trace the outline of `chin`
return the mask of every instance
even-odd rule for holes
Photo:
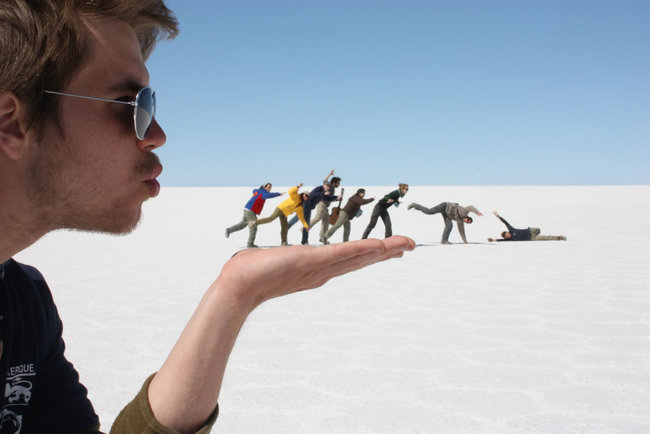
[[[138,226],[140,222],[141,218],[141,212],[139,208],[137,214],[133,216],[122,218],[117,218],[112,221],[110,226],[106,228],[105,232],[111,233],[117,235],[121,235],[128,234],[134,231]]]
[[[124,235],[133,232],[137,227],[141,219],[141,208],[139,205],[136,209],[132,209],[128,211],[123,210],[119,211],[115,209],[96,215],[81,217],[66,224],[66,228],[88,232],[105,233],[115,235]]]

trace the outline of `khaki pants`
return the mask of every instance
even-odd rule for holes
[[[329,228],[327,232],[324,234],[323,238],[326,240],[330,238],[333,234],[340,226],[344,226],[344,230],[343,241],[345,242],[349,240],[350,234],[350,219],[347,213],[342,209],[339,214],[338,218],[335,224]]]
[[[249,230],[248,247],[252,246],[255,240],[257,229],[255,222],[257,222],[257,215],[249,209],[244,209],[242,220],[238,223],[228,228],[227,229],[228,234],[238,231],[248,226]]]
[[[541,231],[540,228],[531,227],[527,228],[530,230],[531,236],[531,241],[536,241],[559,240],[564,240],[567,238],[563,236],[547,235],[540,235]]]
[[[317,222],[321,221],[320,238],[323,238],[329,227],[329,216],[328,205],[324,201],[320,201],[316,206],[315,212],[310,221],[310,226],[313,227]]]
[[[280,219],[281,229],[281,241],[283,244],[287,244],[287,236],[289,227],[288,226],[288,222],[286,217],[280,208],[276,208],[272,214],[268,217],[257,220],[257,225],[265,224],[270,222],[278,218]]]

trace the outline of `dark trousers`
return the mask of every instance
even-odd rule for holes
[[[303,227],[302,230],[302,239],[301,244],[305,245],[308,244],[309,231],[307,229]],[[307,208],[307,209],[303,208],[303,213],[305,220],[308,224],[310,224],[310,220],[311,214],[312,209]]]
[[[390,217],[387,209],[380,205],[381,204],[376,204],[372,212],[370,221],[363,234],[362,239],[367,239],[370,233],[376,225],[376,224],[380,216],[385,226],[385,238],[392,236],[392,226]]]
[[[414,204],[414,208],[428,215],[431,215],[439,213],[442,215],[445,224],[445,228],[443,232],[442,238],[442,242],[447,242],[453,226],[452,220],[446,213],[447,202],[443,202],[431,208],[427,208],[422,206],[418,204]]]

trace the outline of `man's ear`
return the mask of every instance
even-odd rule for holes
[[[0,93],[0,153],[4,154],[9,158],[15,160],[19,159],[23,155],[26,146],[25,135],[21,127],[21,121],[20,114],[24,106],[13,93],[8,92]]]

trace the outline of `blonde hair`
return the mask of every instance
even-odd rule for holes
[[[41,133],[44,119],[51,117],[58,125],[58,117],[54,98],[42,92],[46,90],[61,90],[67,85],[87,59],[88,55],[84,18],[117,19],[130,25],[136,33],[144,60],[150,55],[159,39],[175,37],[179,32],[177,20],[161,0],[1,0],[0,5],[0,93],[11,92],[28,106],[27,128],[34,126]]]

